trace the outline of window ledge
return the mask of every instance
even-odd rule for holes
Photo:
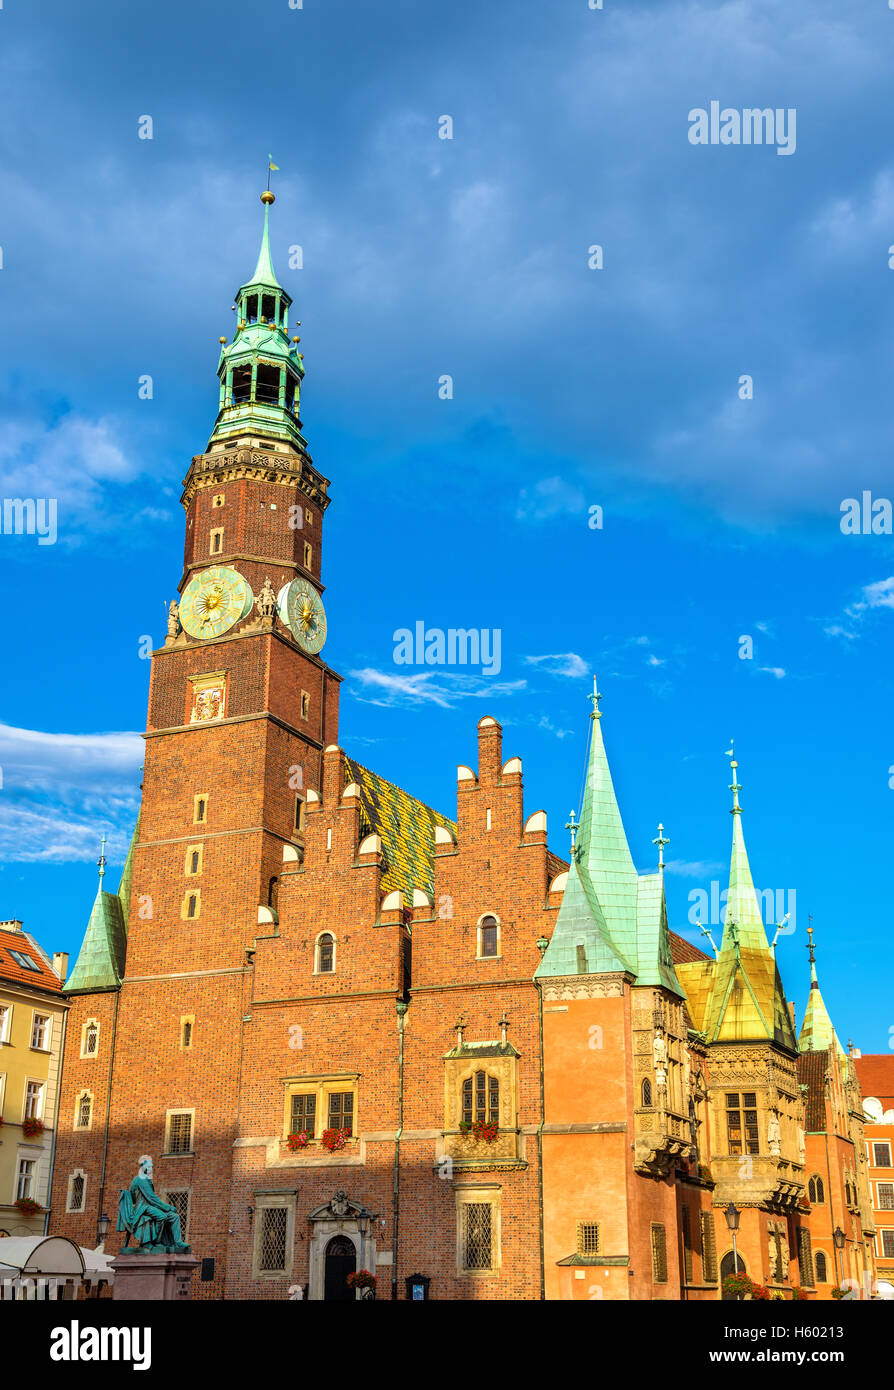
[[[165,1151],[159,1156],[162,1158],[166,1158],[170,1157],[175,1158],[195,1158],[195,1151],[189,1150],[191,1151],[179,1152],[173,1152]]]
[[[31,1044],[28,1050],[48,1056],[52,1055],[52,1048],[37,1047]]]

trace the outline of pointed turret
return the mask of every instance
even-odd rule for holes
[[[740,785],[737,779],[737,761],[732,756],[733,832],[729,890],[723,934],[715,966],[712,990],[707,1009],[706,1028],[709,1041],[760,1040],[767,1039],[796,1050],[795,1036],[774,954],[768,942],[748,859],[741,822],[742,808],[739,802]]]
[[[570,823],[573,845],[567,885],[551,942],[538,969],[537,976],[628,971],[639,985],[661,985],[683,997],[672,963],[662,873],[639,876],[635,868],[617,802],[601,730],[600,696],[594,679],[587,772],[579,824]]]
[[[800,1052],[824,1051],[832,1047],[843,1057],[847,1055],[836,1033],[820,990],[815,961],[814,928],[808,925],[808,943],[811,983],[803,1022],[798,1041],[798,1048]]]
[[[220,381],[220,410],[207,448],[251,431],[266,438],[286,440],[303,452],[306,448],[299,417],[300,385],[304,375],[303,356],[298,350],[299,336],[289,339],[288,314],[292,299],[276,278],[271,255],[269,217],[275,196],[269,189],[260,195],[264,206],[264,226],[257,264],[251,279],[240,287],[235,298],[236,328],[231,344],[222,337],[218,373]]]
[[[76,963],[65,984],[65,993],[87,993],[119,989],[124,972],[127,931],[127,912],[122,896],[129,902],[133,847],[136,837],[135,830],[118,893],[108,893],[103,886],[106,869],[104,850],[106,841],[103,835],[101,855],[98,862],[99,878],[97,894]]]

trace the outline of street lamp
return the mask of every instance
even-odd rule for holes
[[[366,1237],[369,1229],[370,1217],[368,1210],[363,1206],[357,1215],[357,1226],[360,1237],[360,1265],[361,1269],[365,1268],[365,1247]]]
[[[728,1228],[732,1237],[734,1261],[734,1273],[738,1273],[739,1261],[737,1251],[737,1247],[736,1234],[739,1228],[741,1213],[731,1200],[724,1213]]]
[[[836,1257],[835,1261],[836,1267],[836,1279],[840,1288],[842,1279],[840,1253],[844,1248],[846,1241],[846,1236],[839,1224],[833,1232],[833,1240]]]
[[[104,1241],[109,1229],[111,1222],[111,1218],[104,1212],[98,1216],[97,1227],[97,1245],[101,1245]]]

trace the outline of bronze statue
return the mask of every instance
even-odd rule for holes
[[[190,1253],[190,1246],[182,1241],[179,1215],[173,1206],[161,1200],[156,1194],[152,1180],[153,1164],[151,1156],[143,1155],[139,1161],[139,1169],[129,1188],[120,1192],[117,1230],[127,1232],[123,1248],[127,1250],[132,1235],[137,1245],[137,1253]]]

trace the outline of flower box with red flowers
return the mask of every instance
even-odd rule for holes
[[[26,1118],[22,1124],[23,1135],[27,1138],[35,1138],[40,1136],[44,1130],[44,1124],[40,1119],[32,1118]]]
[[[324,1147],[329,1151],[334,1153],[343,1149],[349,1136],[349,1132],[345,1129],[328,1128],[323,1131],[321,1141]]]
[[[499,1130],[499,1125],[495,1122],[491,1122],[477,1121],[472,1124],[471,1129],[472,1136],[477,1140],[489,1143],[496,1141]]]
[[[293,1152],[299,1151],[305,1149],[309,1143],[309,1138],[307,1133],[302,1131],[289,1134],[287,1141],[288,1149]]]
[[[34,1215],[42,1212],[43,1208],[40,1203],[30,1198],[18,1198],[15,1203],[16,1208],[25,1215]]]
[[[355,1290],[369,1288],[375,1289],[377,1285],[377,1278],[369,1271],[365,1269],[360,1269],[347,1275],[346,1280],[348,1287]]]

